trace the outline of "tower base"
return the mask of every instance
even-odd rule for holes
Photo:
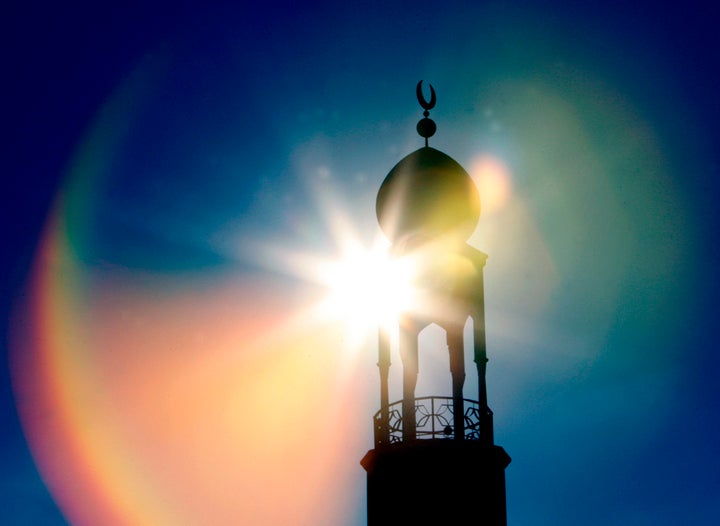
[[[458,441],[446,439],[431,439],[385,445],[369,451],[360,462],[367,473],[368,526],[441,524],[448,525],[473,524],[479,526],[507,526],[505,479],[504,471],[511,459],[502,447],[482,444],[476,441]]]

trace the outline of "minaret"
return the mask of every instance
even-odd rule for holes
[[[427,145],[436,130],[436,124],[429,117],[429,112],[436,104],[436,95],[432,85],[430,102],[424,98],[421,80],[417,86],[417,98],[424,111],[416,130],[425,140],[425,146],[404,157],[389,172],[378,192],[376,210],[379,225],[391,242],[394,258],[413,258],[417,268],[414,285],[417,290],[417,305],[400,314],[397,323],[399,353],[403,370],[402,400],[389,403],[389,378],[391,339],[386,328],[379,328],[380,409],[374,416],[374,447],[360,462],[367,472],[368,526],[425,524],[506,526],[505,469],[511,460],[503,448],[494,444],[492,412],[487,404],[483,270],[487,255],[466,244],[480,217],[480,196],[472,179],[460,164],[444,153]],[[451,396],[414,397],[418,374],[418,337],[420,332],[432,322],[445,329],[449,359]],[[472,322],[472,350],[478,377],[477,401],[464,398],[465,364],[464,328]]]

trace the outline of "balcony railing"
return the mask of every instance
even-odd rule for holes
[[[415,399],[416,427],[416,439],[454,439],[453,423],[454,419],[453,402],[451,397],[428,396]],[[390,404],[386,431],[383,427],[382,409],[374,415],[375,444],[396,443],[403,440],[402,400]],[[480,440],[480,428],[481,414],[479,405],[477,401],[463,398],[464,416],[464,440]],[[487,414],[492,414],[491,410],[486,408]]]

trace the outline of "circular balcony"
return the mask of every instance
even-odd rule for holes
[[[415,398],[416,440],[431,439],[455,439],[453,401],[451,397],[428,396]],[[402,400],[389,404],[387,417],[384,418],[382,408],[374,416],[374,437],[376,446],[381,445],[398,443],[403,441],[403,431]],[[463,419],[464,423],[463,440],[480,440],[481,414],[479,403],[475,400],[463,399],[464,414]],[[491,409],[487,408],[487,415],[492,415]]]

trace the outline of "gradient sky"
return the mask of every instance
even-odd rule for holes
[[[421,114],[413,89],[420,78],[434,85],[439,100],[431,115],[439,129],[429,143],[459,161],[478,183],[484,212],[470,243],[489,255],[485,273],[489,403],[495,414],[496,440],[514,459],[506,471],[509,525],[715,525],[720,519],[720,423],[717,251],[719,76],[718,10],[711,3],[571,2],[315,2],[291,6],[284,2],[142,3],[67,5],[31,1],[9,7],[3,39],[6,96],[4,106],[2,308],[3,315],[0,507],[3,525],[225,525],[365,525],[365,473],[358,462],[372,445],[372,420],[379,398],[374,332],[368,324],[348,323],[346,312],[325,300],[331,264],[343,254],[382,241],[373,210],[380,182],[397,161],[423,144],[414,127]],[[419,394],[449,394],[447,366],[434,328],[423,334]]]

